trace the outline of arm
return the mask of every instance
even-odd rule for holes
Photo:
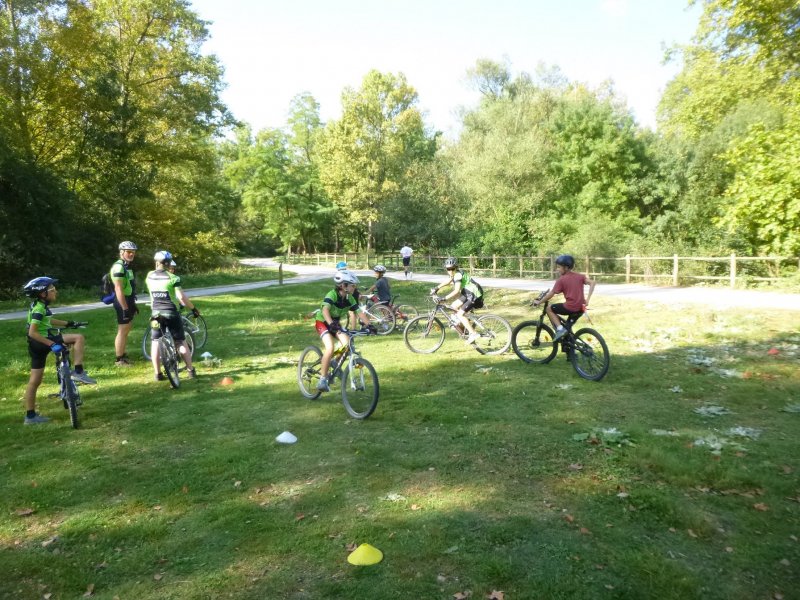
[[[596,282],[595,280],[589,279],[588,278],[589,289],[588,293],[586,297],[585,304],[588,306],[591,297],[595,288]]]
[[[118,302],[124,310],[128,310],[127,302],[124,294],[123,285],[122,279],[116,278],[113,279],[115,295]]]
[[[544,302],[548,301],[557,293],[553,290],[550,290],[545,296],[538,300],[534,300],[533,305],[537,306]]]
[[[194,305],[191,301],[187,294],[180,288],[175,288],[175,292],[177,297],[182,305],[193,312],[197,310]]]
[[[322,306],[322,313],[324,320],[326,324],[330,325],[334,320],[330,313],[330,309],[328,305],[327,304]]]
[[[39,333],[36,325],[32,323],[29,328],[28,335],[30,338],[48,346],[52,346],[55,342],[43,336]],[[55,319],[51,319],[51,323],[55,324]]]

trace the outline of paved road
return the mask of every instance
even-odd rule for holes
[[[758,311],[766,309],[771,310],[800,311],[800,294],[781,293],[764,291],[697,287],[686,288],[664,287],[652,287],[636,284],[597,284],[595,296],[623,297],[637,299],[647,303],[658,302],[670,304],[691,303],[706,304],[715,308],[750,307]],[[490,278],[481,276],[480,283],[485,287],[537,291],[543,290],[553,285],[551,280]],[[278,280],[265,281],[203,288],[186,289],[191,298],[243,291],[278,285]],[[305,282],[332,277],[333,268],[301,265],[286,265],[284,270],[293,272],[298,275],[283,279],[286,284]],[[111,308],[99,302],[53,308],[53,314],[72,313],[101,308]],[[278,264],[272,259],[245,259],[240,262],[248,265],[277,268]],[[445,275],[416,274],[412,275],[414,281],[441,282]],[[0,313],[0,321],[26,318],[27,311]],[[358,276],[372,276],[373,272],[365,270],[354,270]],[[388,278],[403,279],[402,274],[387,273]]]

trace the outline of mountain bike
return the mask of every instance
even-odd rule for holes
[[[427,314],[411,319],[404,330],[404,341],[409,350],[416,353],[427,354],[435,352],[443,345],[445,338],[445,324],[456,332],[460,338],[466,340],[469,336],[469,331],[465,329],[456,315],[456,311],[442,303],[438,297],[431,295],[428,299],[434,303],[434,309]],[[498,355],[508,350],[511,343],[511,326],[504,318],[493,314],[486,314],[476,317],[471,311],[464,314],[479,337],[474,343],[475,348],[480,354]]]
[[[207,330],[205,321],[202,316],[198,316],[194,322],[191,314],[181,314],[182,322],[186,338],[186,342],[193,357],[195,348],[200,348],[204,346],[207,339]],[[142,345],[142,355],[149,361],[151,358],[150,351],[152,339],[152,328],[148,322],[143,338]],[[199,335],[202,340],[202,344],[198,343],[194,335]]]
[[[393,332],[397,326],[404,328],[410,320],[418,316],[419,312],[412,304],[396,304],[399,294],[391,297],[390,302],[373,300],[378,296],[361,296],[365,298],[364,310],[370,319],[370,323],[374,325],[378,330],[378,335],[387,335]]]
[[[179,369],[180,360],[174,338],[166,325],[166,321],[163,316],[157,315],[150,318],[151,329],[160,329],[162,336],[158,339],[159,349],[159,359],[168,380],[172,388],[176,389],[180,386]],[[190,338],[187,334],[186,339],[188,345]]]
[[[554,359],[560,347],[575,370],[582,378],[593,381],[599,381],[607,374],[610,364],[610,356],[607,344],[601,335],[594,329],[586,327],[573,332],[574,324],[586,313],[578,312],[569,314],[563,324],[567,332],[558,341],[554,340],[554,330],[547,324],[546,311],[549,302],[542,303],[542,312],[538,320],[525,321],[516,326],[512,334],[512,344],[514,351],[520,359],[527,363],[546,364]],[[535,301],[541,300],[549,290],[544,290]]]
[[[356,347],[356,338],[373,334],[364,329],[354,331],[343,329],[342,331],[349,336],[349,344],[340,346],[335,350],[330,363],[328,378],[329,384],[333,384],[336,378],[341,379],[341,390],[343,405],[350,416],[357,419],[367,419],[377,407],[379,396],[379,383],[378,376],[372,364],[361,356]],[[321,368],[322,352],[318,346],[308,346],[302,352],[299,359],[297,377],[300,390],[303,396],[309,399],[316,399],[323,393],[316,388],[321,378]]]
[[[61,327],[59,328],[47,328],[48,338],[53,340],[58,344],[62,346],[62,350],[56,353],[57,375],[59,386],[59,391],[58,396],[62,401],[65,409],[69,411],[71,424],[74,429],[79,429],[79,424],[78,407],[82,405],[79,389],[72,379],[71,367],[69,357],[69,347],[64,341],[61,332],[68,327]],[[70,328],[83,328],[88,324],[85,322],[77,322]]]

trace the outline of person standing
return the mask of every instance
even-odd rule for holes
[[[402,259],[402,263],[404,268],[404,274],[406,279],[410,278],[413,274],[409,271],[410,263],[413,252],[412,248],[407,244],[409,243],[404,243],[404,246],[400,250],[400,254]]]
[[[134,273],[130,266],[134,259],[138,247],[132,241],[123,241],[119,246],[119,259],[113,263],[110,269],[110,276],[114,286],[114,296],[113,305],[117,315],[118,330],[115,340],[115,365],[119,367],[128,367],[133,366],[126,353],[127,340],[134,316],[138,311],[136,304],[136,293],[134,277]]]

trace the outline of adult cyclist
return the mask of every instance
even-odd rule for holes
[[[315,327],[324,346],[321,365],[321,378],[317,385],[317,390],[329,392],[328,375],[331,359],[334,352],[335,338],[343,345],[349,344],[349,336],[341,330],[340,318],[348,316],[350,330],[355,328],[357,319],[361,321],[364,326],[371,328],[368,317],[359,309],[359,304],[353,296],[357,281],[356,277],[347,270],[338,272],[332,277],[336,287],[327,293],[323,299],[321,307],[315,313]]]
[[[126,354],[127,339],[131,329],[133,317],[139,312],[136,306],[136,293],[134,273],[130,266],[138,249],[137,245],[131,241],[124,241],[119,244],[119,259],[114,262],[109,270],[114,289],[114,296],[113,305],[116,312],[118,327],[115,339],[115,365],[121,367],[129,367],[133,365]]]
[[[466,272],[459,269],[457,258],[449,257],[444,261],[444,267],[448,274],[448,279],[431,290],[432,295],[437,302],[455,299],[451,305],[460,323],[469,333],[466,343],[473,344],[479,336],[464,315],[474,308],[481,308],[483,304],[483,291],[481,286]],[[442,298],[437,297],[441,288],[452,286],[452,291]]]
[[[151,299],[152,307],[151,328],[152,326],[151,358],[154,369],[154,376],[157,381],[163,380],[164,376],[160,368],[159,345],[158,341],[162,336],[161,321],[170,332],[174,340],[179,353],[186,364],[188,377],[196,378],[196,371],[192,364],[192,358],[185,340],[185,334],[179,312],[179,305],[183,305],[190,310],[195,316],[199,316],[199,312],[181,287],[181,278],[167,270],[173,258],[169,251],[159,251],[154,255],[155,269],[147,274],[145,281]]]

